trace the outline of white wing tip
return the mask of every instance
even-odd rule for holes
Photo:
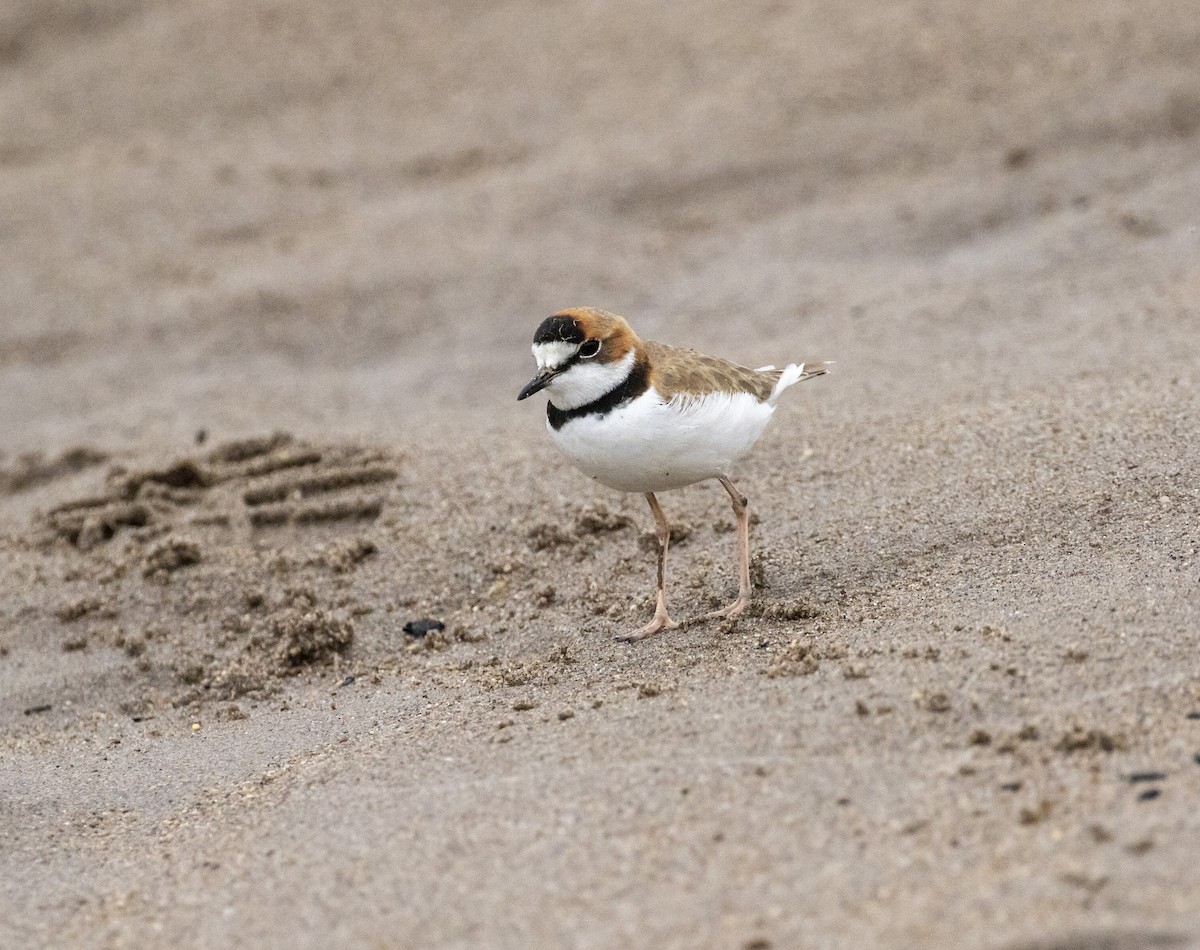
[[[834,361],[813,361],[799,364],[790,364],[782,370],[781,375],[768,401],[772,406],[776,403],[782,392],[794,384],[803,380],[827,373]]]

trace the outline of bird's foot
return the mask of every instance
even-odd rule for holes
[[[739,615],[744,612],[750,602],[750,597],[745,595],[739,595],[735,601],[726,607],[709,613],[704,615],[703,619],[716,619],[731,618]]]
[[[621,642],[636,642],[647,638],[665,630],[677,628],[679,624],[672,620],[664,612],[663,616],[656,614],[651,622],[630,634],[615,636],[615,640]]]

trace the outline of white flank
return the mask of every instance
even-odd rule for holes
[[[549,429],[551,437],[581,471],[610,488],[631,492],[659,492],[730,473],[734,464],[750,450],[762,434],[774,410],[773,402],[759,402],[753,395],[716,393],[666,403],[652,387],[639,398],[602,416],[585,415],[567,422],[560,430]],[[575,367],[563,376],[574,375]]]

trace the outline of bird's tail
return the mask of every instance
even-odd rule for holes
[[[790,364],[781,371],[779,379],[767,401],[774,408],[783,391],[797,383],[829,372],[833,365],[833,361],[815,361],[798,364]]]

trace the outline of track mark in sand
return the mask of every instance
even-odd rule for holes
[[[363,524],[378,518],[399,475],[399,458],[385,450],[355,445],[311,444],[284,433],[232,442],[162,462],[112,465],[100,491],[62,503],[34,517],[30,539],[72,585],[69,601],[54,603],[47,613],[67,630],[63,650],[121,649],[131,661],[121,674],[122,704],[139,713],[162,704],[189,705],[274,692],[283,680],[313,668],[350,662],[358,621],[375,613],[374,593],[355,588],[359,567],[380,552],[377,538],[363,532]]]
[[[222,444],[202,456],[181,458],[165,465],[131,470],[118,468],[111,471],[106,491],[99,495],[77,499],[44,512],[34,525],[43,544],[64,541],[83,551],[93,550],[126,531],[138,540],[150,540],[183,525],[233,528],[240,523],[256,528],[376,519],[383,510],[386,487],[399,476],[393,460],[382,451],[353,446],[311,446],[283,433]]]
[[[249,515],[251,523],[257,527],[263,527],[288,523],[305,524],[320,522],[363,519],[374,520],[382,511],[383,499],[378,497],[353,497],[345,499],[307,504],[282,503],[253,509]]]
[[[382,512],[383,498],[377,494],[356,493],[348,496],[310,500],[315,496],[324,496],[349,488],[377,485],[393,481],[397,474],[394,468],[387,465],[366,463],[352,466],[326,468],[322,471],[312,471],[307,467],[250,487],[243,494],[243,500],[249,508],[250,523],[258,527],[290,523],[299,524],[348,520],[374,520]]]
[[[270,484],[260,485],[245,491],[243,497],[248,506],[283,500],[294,493],[304,497],[337,490],[341,488],[391,481],[396,477],[395,469],[387,466],[366,466],[333,469],[314,474],[305,472],[278,479]]]
[[[11,465],[0,465],[0,494],[15,494],[45,483],[72,475],[107,461],[108,454],[89,447],[83,446],[68,449],[50,461],[40,453],[31,453],[19,456]]]
[[[152,517],[149,507],[143,504],[114,501],[104,498],[88,498],[55,508],[39,519],[40,524],[48,530],[49,534],[43,533],[40,539],[46,541],[55,537],[64,539],[81,550],[89,550],[109,540],[124,528],[140,528],[150,524]]]

